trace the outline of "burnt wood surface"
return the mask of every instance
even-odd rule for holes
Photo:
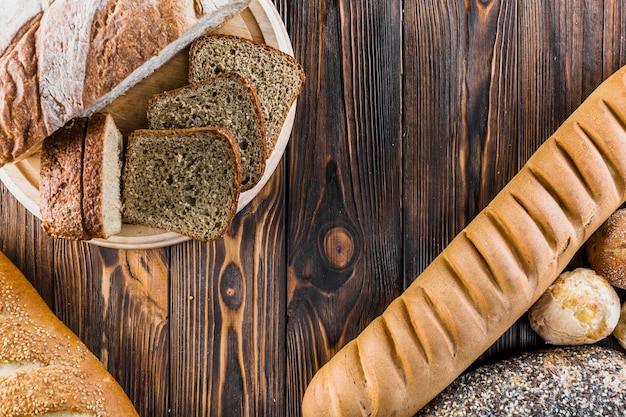
[[[299,416],[301,397],[313,373],[385,308],[513,176],[536,149],[601,82],[626,62],[626,1],[534,1],[428,0],[399,1],[349,0],[326,1],[278,0],[274,2],[288,29],[296,56],[307,74],[288,150],[274,176],[255,200],[236,217],[226,236],[212,243],[189,242],[156,250],[119,250],[103,248],[83,242],[66,242],[45,237],[40,223],[0,184],[0,248],[25,273],[55,312],[91,348],[123,386],[142,416]],[[544,346],[523,318],[483,355],[476,365]],[[611,337],[600,343],[618,347]],[[585,264],[582,254],[571,265]]]

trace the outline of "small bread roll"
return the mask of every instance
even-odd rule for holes
[[[613,334],[622,348],[626,349],[626,302],[622,306],[620,316],[618,323],[613,332]]]
[[[590,238],[585,245],[585,249],[591,268],[606,279],[611,284],[620,288],[626,289],[626,209],[617,209],[605,222]]]
[[[529,319],[531,327],[548,343],[555,345],[571,345],[592,344],[610,335],[617,325],[620,315],[620,300],[616,292],[606,279],[587,268],[578,268],[572,271],[562,273],[548,289],[529,310]]]

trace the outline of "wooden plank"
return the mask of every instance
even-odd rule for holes
[[[237,216],[224,237],[212,243],[189,242],[173,247],[171,261],[171,363],[170,416],[234,416],[283,415],[284,403],[285,348],[284,343],[286,313],[285,298],[286,284],[284,241],[284,186],[283,165],[280,164],[274,175],[255,200]]]
[[[53,257],[53,241],[46,236],[39,221],[17,201],[4,185],[0,183],[0,248],[7,256],[24,274],[38,291],[50,307],[54,310],[54,277],[52,273]]]
[[[57,315],[79,336],[87,346],[103,363],[132,399],[140,415],[145,416],[167,415],[168,400],[169,346],[169,324],[167,316],[168,300],[168,251],[164,249],[143,251],[126,251],[103,248],[83,242],[70,242],[57,240],[55,244],[55,263]]]
[[[402,286],[401,232],[401,93],[401,2],[339,1],[315,3],[302,7],[285,8],[285,21],[294,23],[289,27],[296,55],[307,73],[307,83],[300,101],[289,156],[288,234],[287,238],[288,264],[287,397],[289,406],[284,415],[299,415],[301,397],[312,374],[348,341],[357,335],[399,292]]]
[[[404,77],[406,86],[419,79],[420,89],[405,89],[403,93],[405,130],[403,184],[405,219],[405,235],[414,237],[405,240],[404,253],[407,283],[415,278],[460,230],[495,196],[532,154],[601,81],[624,64],[623,45],[615,40],[624,37],[623,2],[560,1],[548,2],[447,1],[406,2],[404,20]],[[525,316],[482,357],[483,362],[543,345],[539,338],[529,327]],[[583,262],[582,255],[574,261]]]

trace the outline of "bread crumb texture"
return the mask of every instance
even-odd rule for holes
[[[614,350],[593,345],[550,349],[528,353],[476,369],[461,376],[419,412],[416,417],[508,416],[529,417],[576,416],[621,416],[626,408],[626,395],[623,389],[626,383],[626,355]]]
[[[236,212],[241,176],[241,165],[238,149],[229,133],[222,129],[207,128],[160,131],[141,130],[133,132],[129,138],[124,175],[123,200],[123,211],[124,221],[177,232],[205,242],[214,239],[224,232]]]
[[[265,120],[268,151],[272,151],[276,143],[289,110],[299,94],[305,81],[304,71],[298,62],[292,57],[270,46],[255,43],[245,39],[226,35],[210,35],[196,40],[192,45],[190,52],[190,82],[197,82],[225,72],[235,71],[239,72],[251,80],[254,85],[259,98]]]

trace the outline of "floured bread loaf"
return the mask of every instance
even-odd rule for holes
[[[165,130],[136,130],[129,136],[123,179],[123,218],[126,223],[143,225],[175,232],[203,241],[213,240],[223,234],[236,213],[241,180],[241,165],[239,149],[233,136],[224,128],[204,128]]]
[[[0,38],[0,119],[0,166],[23,157],[37,149],[43,140],[76,116],[88,116],[99,111],[163,64],[195,39],[245,8],[250,0],[148,0],[144,1],[124,0],[4,0],[0,6],[0,20],[3,29]]]
[[[122,140],[122,136],[115,124],[111,115],[98,113],[89,118],[75,118],[44,141],[40,159],[40,208],[43,228],[49,236],[75,240],[85,240],[93,238],[107,238],[119,232],[122,226],[121,213],[121,193],[120,189]]]
[[[228,72],[178,89],[153,96],[148,102],[147,115],[150,129],[172,129],[214,126],[226,128],[236,139],[240,149],[242,164],[242,192],[250,189],[262,178],[267,157],[264,121],[257,95],[250,80],[236,72]]]
[[[302,410],[304,416],[412,416],[463,372],[530,308],[564,269],[583,244],[594,232],[626,199],[626,67],[623,67],[596,89],[581,105],[532,156],[520,171],[504,188],[386,310],[334,356],[313,378],[304,396]]]
[[[132,404],[120,386],[75,334],[58,319],[23,275],[4,254],[0,252],[0,415],[6,417],[38,416],[115,417],[125,417],[138,416]]]
[[[223,72],[234,71],[239,72],[251,80],[254,85],[260,101],[265,123],[268,152],[272,152],[280,134],[283,124],[292,105],[301,91],[305,78],[303,69],[295,59],[279,50],[263,44],[258,44],[245,39],[227,35],[208,35],[193,42],[190,51],[189,81],[193,83],[209,78]]]

